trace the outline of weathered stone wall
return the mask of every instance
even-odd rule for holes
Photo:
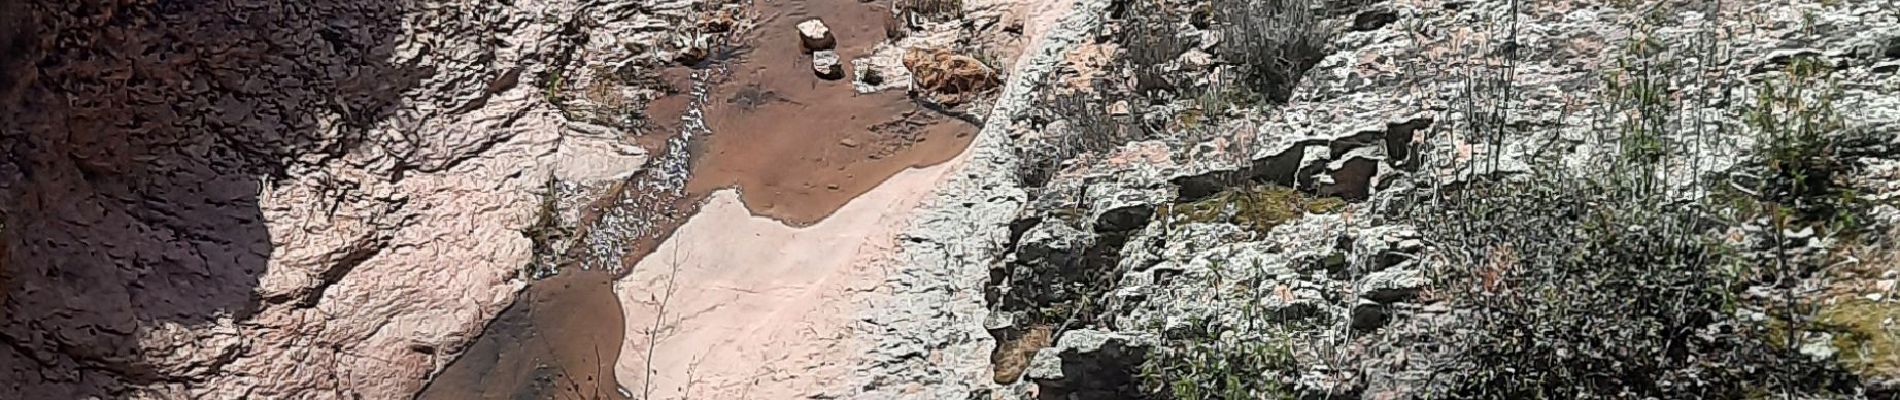
[[[495,3],[329,0],[285,3],[117,1],[9,1],[1,4],[0,77],[0,185],[5,277],[0,288],[0,398],[407,398],[511,301],[532,254],[522,230],[532,223],[547,179],[594,186],[637,169],[645,157],[623,128],[585,129],[547,101],[550,90],[571,90],[591,83],[546,84],[555,54],[580,53],[573,64],[653,65],[679,49],[655,45],[672,32],[653,26],[689,13],[677,2],[643,10],[574,1]],[[583,16],[590,21],[575,32],[562,24]],[[617,33],[574,38],[595,29],[619,29]],[[649,97],[631,84],[621,94]]]

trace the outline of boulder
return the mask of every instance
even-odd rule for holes
[[[1350,327],[1359,331],[1370,331],[1385,326],[1391,319],[1385,305],[1374,301],[1362,299],[1350,309]]]
[[[1415,300],[1420,290],[1429,285],[1429,280],[1423,273],[1409,266],[1413,264],[1408,262],[1395,267],[1371,273],[1362,278],[1359,289],[1360,297],[1381,303],[1388,303]]]
[[[818,77],[829,80],[835,80],[843,77],[841,65],[838,55],[834,51],[828,50],[821,50],[813,53],[812,66],[814,72]]]
[[[1037,384],[1043,398],[1135,398],[1138,393],[1138,373],[1150,349],[1157,344],[1155,338],[1144,335],[1082,329],[1064,333],[1054,347],[1042,349],[1033,358],[1025,377]]]
[[[803,49],[808,52],[813,52],[823,50],[829,50],[835,47],[837,41],[827,26],[820,20],[815,18],[798,23],[795,27],[799,32]]]
[[[903,64],[912,74],[917,86],[938,94],[954,95],[980,92],[999,85],[1001,82],[995,70],[975,58],[950,52],[942,49],[911,49],[904,57]]]

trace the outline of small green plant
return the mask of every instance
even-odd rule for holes
[[[530,240],[533,258],[529,265],[525,266],[522,274],[524,278],[537,279],[553,275],[558,269],[565,249],[559,247],[573,234],[562,221],[559,200],[559,181],[550,173],[544,185],[535,214],[535,220],[520,232]]]
[[[1140,375],[1144,392],[1158,398],[1177,400],[1251,400],[1255,399],[1292,400],[1297,394],[1290,383],[1298,370],[1293,358],[1290,338],[1276,336],[1244,338],[1237,336],[1220,337],[1217,326],[1175,334],[1153,351],[1141,366]]]

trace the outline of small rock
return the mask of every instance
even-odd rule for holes
[[[1821,333],[1814,340],[1810,340],[1800,345],[1798,351],[1816,361],[1821,361],[1829,359],[1836,355],[1839,351],[1832,344],[1832,335],[1828,333]]]
[[[1349,265],[1347,257],[1345,253],[1334,252],[1318,259],[1315,265],[1332,275],[1343,275]]]
[[[696,47],[689,47],[679,51],[674,57],[674,61],[683,66],[690,66],[695,65],[706,59],[708,53],[704,48]]]
[[[809,52],[832,49],[836,44],[836,40],[826,25],[820,19],[812,19],[799,23],[796,27],[799,32],[803,49]]]
[[[975,58],[951,53],[941,49],[911,49],[904,55],[903,64],[911,73],[916,86],[938,94],[959,94],[980,92],[1001,84],[996,71]]]
[[[1360,296],[1381,303],[1388,303],[1413,300],[1421,289],[1429,284],[1428,279],[1420,272],[1413,268],[1394,268],[1372,273],[1362,278],[1360,285]]]
[[[1890,61],[1886,62],[1878,63],[1871,67],[1872,72],[1877,73],[1892,73],[1900,70],[1900,61]]]
[[[826,50],[813,52],[813,62],[812,67],[816,75],[821,78],[829,80],[838,79],[843,77],[842,69],[840,63],[839,58],[834,51]]]
[[[857,140],[850,138],[845,138],[840,141],[839,144],[845,147],[852,148],[857,148],[860,144]]]
[[[1755,61],[1754,73],[1771,72],[1785,68],[1796,60],[1801,59],[1807,59],[1821,62],[1825,65],[1825,53],[1817,49],[1805,48],[1775,50]]]
[[[1193,71],[1197,71],[1203,69],[1212,64],[1213,60],[1211,55],[1198,49],[1192,49],[1180,55],[1179,60],[1186,69]]]
[[[1394,11],[1386,9],[1373,9],[1362,12],[1355,17],[1352,27],[1352,31],[1370,31],[1379,29],[1397,20],[1398,16]]]

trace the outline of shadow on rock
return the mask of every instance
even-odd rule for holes
[[[0,319],[0,399],[121,398],[129,388],[160,383],[190,385],[192,378],[216,375],[239,354],[198,354],[187,348],[203,340],[242,340],[237,332],[205,332],[218,320],[243,320],[260,306],[256,290],[274,246],[258,203],[260,194],[274,183],[332,160],[373,141],[367,131],[394,111],[402,94],[424,77],[420,70],[390,63],[408,1],[334,0],[276,3],[121,0],[0,0],[0,99],[0,235],[4,235]],[[332,260],[346,269],[351,260]]]

